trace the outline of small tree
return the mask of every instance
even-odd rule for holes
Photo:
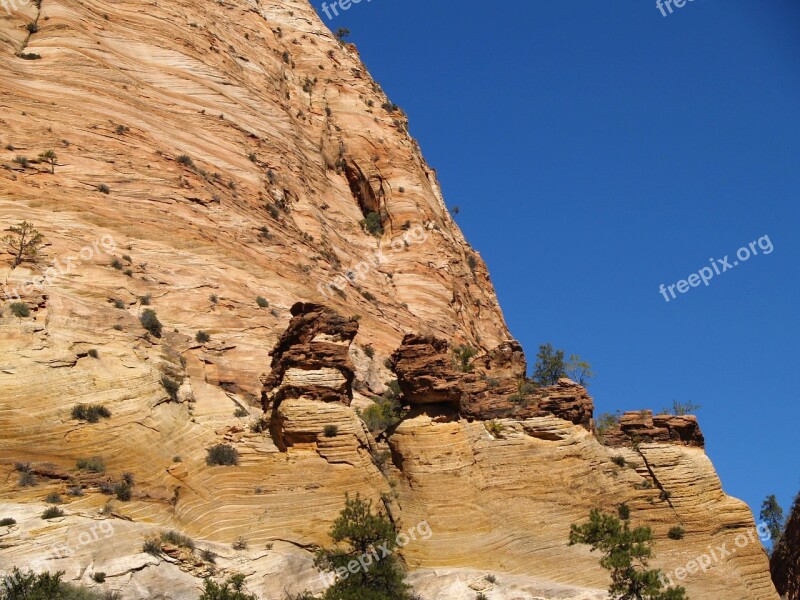
[[[671,414],[677,416],[682,416],[694,413],[703,407],[703,406],[695,404],[690,401],[685,403],[673,399],[673,404],[671,408],[664,409],[661,414]]]
[[[338,546],[318,551],[314,564],[326,571],[346,571],[348,576],[341,576],[324,594],[324,600],[410,600],[414,598],[409,585],[404,582],[405,576],[393,551],[397,545],[397,535],[394,524],[384,514],[373,514],[371,502],[363,501],[358,494],[354,500],[346,496],[344,508],[331,529],[330,536]],[[354,573],[347,570],[352,561],[363,566]]]
[[[51,149],[41,153],[38,157],[40,161],[50,164],[51,168],[51,174],[54,174],[54,168],[57,162],[57,156],[55,152]]]
[[[465,344],[461,344],[453,349],[454,361],[457,367],[463,372],[472,372],[472,367],[471,362],[478,352],[475,348]]]
[[[218,584],[210,579],[205,579],[203,593],[200,597],[200,600],[258,600],[257,596],[253,594],[249,594],[244,591],[244,586],[245,576],[241,574],[235,574],[228,579],[224,584]]]
[[[563,350],[554,350],[552,344],[549,343],[540,345],[532,379],[538,384],[542,386],[546,386],[555,385],[559,379],[566,376],[566,367]]]
[[[760,514],[760,518],[767,526],[773,546],[773,550],[777,545],[781,538],[783,533],[784,521],[784,513],[782,508],[778,502],[775,495],[769,495],[762,503]]]
[[[350,30],[347,28],[339,28],[335,34],[334,34],[337,39],[341,41],[342,40],[350,36],[351,34]]]
[[[579,355],[572,354],[565,366],[565,372],[568,377],[582,386],[586,386],[588,382],[593,376],[591,365],[586,361],[582,360]]]
[[[26,260],[33,260],[37,255],[39,250],[43,243],[43,236],[30,222],[24,221],[18,225],[8,228],[12,233],[3,237],[2,242],[7,246],[9,254],[13,256],[13,266],[14,268]]]
[[[569,541],[570,545],[583,544],[590,545],[592,551],[598,550],[604,554],[599,563],[605,569],[611,572],[612,582],[608,592],[613,600],[688,600],[683,587],[669,587],[665,589],[660,576],[660,571],[647,568],[649,560],[652,556],[652,533],[649,527],[638,527],[631,529],[628,521],[623,521],[612,515],[602,513],[599,509],[592,509],[588,523],[571,526]]]

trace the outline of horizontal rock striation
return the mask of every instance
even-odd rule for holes
[[[705,440],[700,428],[696,417],[691,415],[653,415],[652,411],[644,410],[625,413],[620,419],[618,426],[611,429],[604,436],[607,444],[611,446],[633,445],[642,442],[656,442],[671,443],[695,447],[704,448]]]

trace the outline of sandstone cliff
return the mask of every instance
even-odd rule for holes
[[[122,591],[124,598],[195,599],[204,575],[245,572],[249,589],[268,599],[323,586],[312,564],[313,549],[324,543],[346,493],[359,493],[385,506],[403,531],[427,519],[434,535],[403,548],[413,581],[424,598],[468,599],[484,588],[496,598],[603,598],[607,580],[594,555],[565,544],[570,523],[583,519],[591,507],[629,504],[634,522],[655,527],[659,565],[671,571],[754,528],[747,506],[725,495],[692,420],[626,422],[614,448],[600,444],[592,433],[593,404],[586,390],[565,379],[553,388],[523,390],[524,355],[507,330],[485,267],[446,211],[436,177],[407,131],[406,118],[369,76],[354,47],[336,41],[306,1],[187,0],[165,3],[44,0],[0,13],[0,219],[3,229],[24,220],[34,223],[47,242],[37,261],[12,268],[9,255],[0,256],[0,514],[17,522],[0,530],[0,571],[18,565],[67,570],[67,578],[93,585],[92,574],[106,573],[104,588]],[[775,600],[765,557],[758,543],[749,543],[683,582],[694,600]],[[398,378],[409,410],[401,424],[375,439],[357,414]],[[166,546],[160,558],[142,552],[143,541],[165,529],[178,529],[218,555],[215,566],[177,547]],[[239,452],[239,466],[208,466],[206,450],[227,443]],[[77,403],[103,405],[112,415],[95,423],[71,418]],[[452,365],[452,349],[461,343],[479,350],[466,374]],[[135,480],[131,501],[119,501],[105,493],[129,471]],[[47,522],[39,517],[51,492],[63,495],[65,516]],[[102,457],[105,472],[78,469],[76,460]],[[140,318],[151,309],[163,327],[146,332]],[[24,303],[31,315],[15,317],[9,303]],[[36,158],[51,148],[57,156],[53,167]],[[687,532],[681,541],[666,535],[677,524]],[[624,434],[630,428],[642,430],[636,441]]]

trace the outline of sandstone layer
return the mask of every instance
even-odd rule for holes
[[[670,572],[755,526],[746,505],[725,495],[690,420],[645,423],[649,437],[609,449],[592,435],[593,402],[585,389],[568,380],[539,390],[525,386],[525,358],[507,330],[485,266],[448,214],[435,175],[408,132],[406,118],[368,74],[354,46],[336,41],[305,0],[182,0],[168,3],[44,0],[0,12],[0,218],[3,230],[26,219],[45,236],[38,258],[14,267],[9,254],[0,254],[0,516],[16,522],[0,529],[0,571],[18,565],[66,572],[67,579],[123,593],[122,598],[197,599],[203,577],[245,573],[248,588],[265,600],[325,586],[312,562],[347,494],[359,493],[387,511],[403,531],[427,520],[434,535],[405,546],[402,556],[423,599],[473,599],[487,572],[498,577],[491,598],[603,598],[608,576],[586,549],[566,546],[569,524],[586,518],[590,509],[628,503],[634,522],[654,527],[659,565]],[[765,554],[751,543],[683,582],[694,600],[775,600]],[[405,396],[407,418],[376,440],[358,415],[397,377]],[[218,555],[215,565],[167,543],[158,557],[143,552],[143,541],[173,528]],[[238,466],[210,466],[206,450],[218,444],[235,447]],[[73,406],[101,404],[111,415],[96,422],[73,418]],[[41,520],[46,497],[57,492],[64,501],[62,518]],[[129,502],[106,493],[126,476],[135,482]],[[478,351],[463,371],[452,358],[457,346]],[[105,470],[79,468],[78,460],[101,458]],[[154,311],[162,329],[142,327],[147,311]],[[679,542],[666,535],[677,524],[687,532]],[[52,165],[36,157],[49,149],[56,153]],[[23,304],[31,314],[16,316],[10,304]]]

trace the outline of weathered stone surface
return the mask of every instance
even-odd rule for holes
[[[772,555],[770,560],[772,579],[779,593],[787,600],[800,600],[800,494],[794,502],[793,508],[786,525],[784,534]]]
[[[625,413],[620,419],[619,427],[611,429],[605,436],[606,443],[611,446],[629,445],[643,441],[653,441],[677,444],[702,448],[706,445],[696,417],[689,415],[676,416],[672,415],[653,415],[652,411],[644,410]]]

